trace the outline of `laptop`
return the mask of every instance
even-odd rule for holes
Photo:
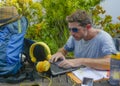
[[[51,68],[50,66],[51,74],[54,76],[59,75],[69,72],[71,72],[78,69],[78,67],[72,68],[63,68],[58,66],[58,64],[63,60],[59,61],[56,62],[52,63],[51,64]]]

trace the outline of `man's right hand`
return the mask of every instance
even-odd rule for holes
[[[65,60],[65,56],[60,52],[56,52],[58,53],[53,54],[51,60],[50,58],[50,62],[53,62],[51,63],[58,61],[60,59]]]

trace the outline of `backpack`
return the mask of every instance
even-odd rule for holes
[[[28,24],[28,22],[26,18],[24,17],[22,17],[18,20],[13,22],[0,27],[0,76],[5,76],[14,75],[19,71],[22,66],[21,55],[23,47],[24,40],[24,36],[26,32]]]

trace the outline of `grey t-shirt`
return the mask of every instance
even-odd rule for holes
[[[73,36],[70,36],[67,42],[64,46],[64,49],[68,51],[68,52],[72,51],[74,52],[74,56],[78,58],[82,57],[87,58],[96,58],[103,57],[103,56],[111,54],[116,52],[115,46],[113,42],[112,37],[106,32],[102,30],[95,36],[95,37],[90,40],[86,41],[84,39],[78,40],[80,41],[75,40]]]

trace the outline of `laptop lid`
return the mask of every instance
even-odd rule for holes
[[[78,69],[78,67],[74,68],[63,68],[58,66],[58,64],[62,61],[58,61],[54,63],[51,63],[51,67],[50,68],[52,75],[59,75],[69,72],[73,71],[77,69]]]

